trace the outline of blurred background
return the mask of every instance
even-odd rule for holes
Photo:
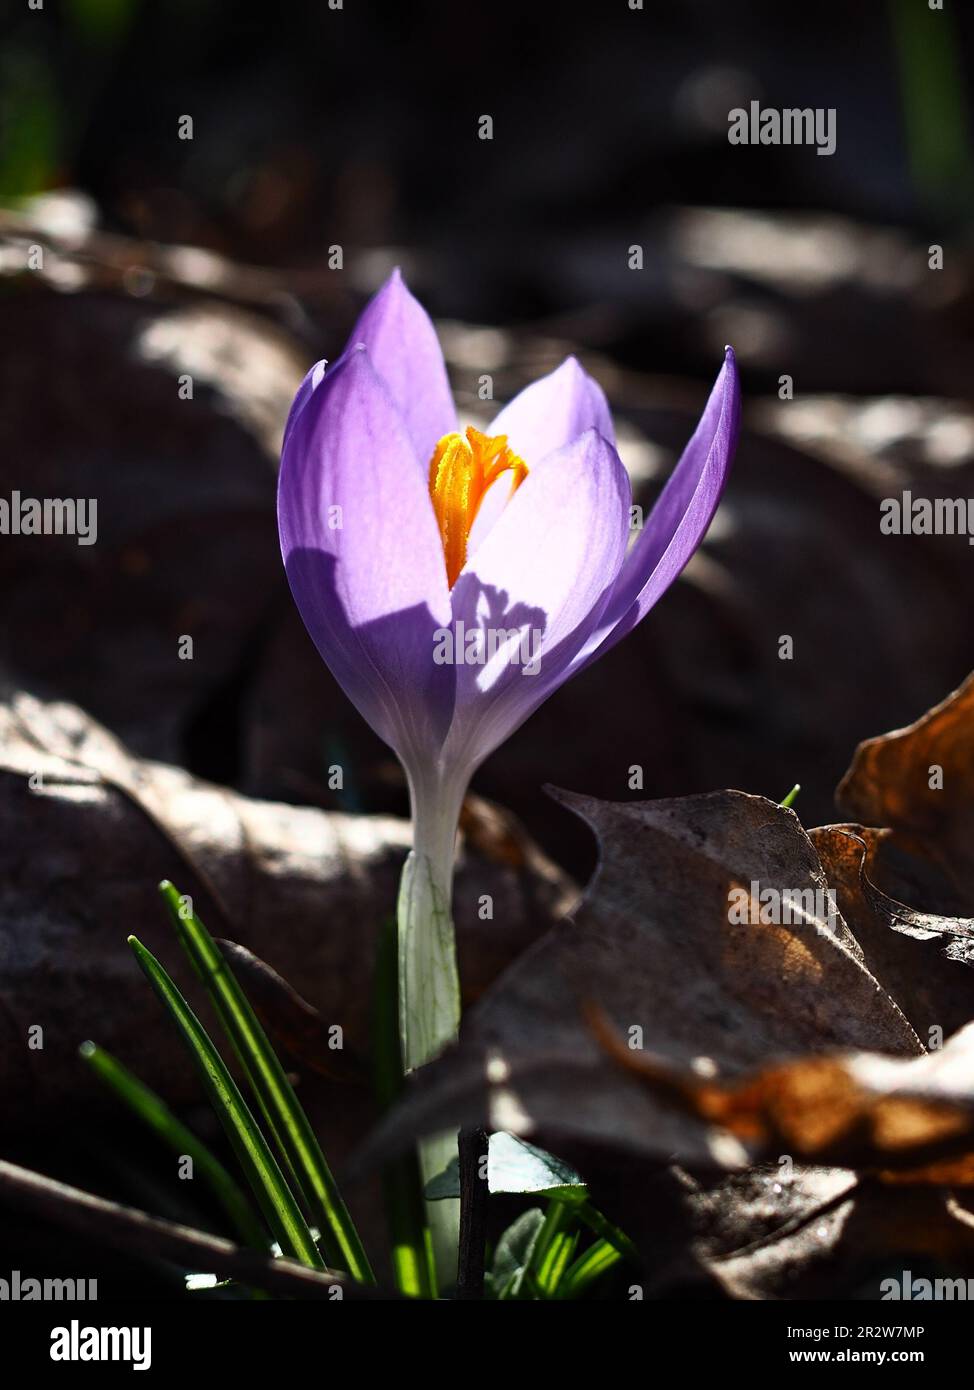
[[[273,540],[273,467],[289,393],[310,360],[336,355],[362,301],[395,262],[440,322],[461,409],[483,416],[476,385],[488,372],[498,402],[574,349],[610,392],[639,496],[648,505],[687,437],[728,341],[743,366],[748,436],[709,545],[637,636],[555,699],[480,774],[480,789],[520,811],[556,854],[591,856],[587,837],[541,797],[543,781],[624,797],[636,763],[650,796],[732,785],[777,796],[801,780],[805,818],[827,819],[832,788],[859,738],[916,715],[969,668],[969,552],[961,538],[879,537],[876,499],[936,474],[938,496],[971,493],[971,16],[909,0],[782,9],[773,3],[571,6],[423,3],[294,4],[283,19],[183,0],[63,0],[8,16],[0,70],[5,249],[2,484],[100,498],[98,546],[3,544],[2,656],[18,672],[77,700],[145,756],[162,757],[254,794],[333,806],[322,768],[347,762],[346,807],[402,809],[394,769],[331,683],[290,610]],[[837,150],[728,144],[728,111],[755,99],[765,106],[836,108]],[[176,633],[196,634],[194,663],[173,660]],[[43,270],[23,269],[34,239],[49,248]],[[192,404],[173,388],[182,371],[195,378]],[[928,268],[929,245],[943,245],[943,270]],[[794,659],[778,659],[781,635],[794,638]],[[477,138],[483,114],[493,117],[493,140]],[[792,377],[794,400],[779,400],[781,376]]]
[[[554,863],[583,883],[596,859],[590,833],[543,794],[545,782],[609,798],[673,796],[730,786],[780,799],[797,780],[805,825],[833,820],[832,793],[859,740],[916,718],[971,670],[971,551],[964,536],[881,536],[879,502],[909,489],[917,496],[974,498],[974,279],[971,79],[974,11],[907,0],[784,6],[767,0],[587,5],[368,0],[253,8],[198,0],[51,0],[6,9],[0,67],[0,494],[98,498],[98,543],[6,536],[0,542],[0,673],[9,690],[77,704],[141,758],[157,759],[247,796],[329,811],[407,813],[401,774],[321,664],[290,602],[277,546],[273,496],[281,429],[293,391],[312,360],[336,357],[365,298],[397,262],[438,323],[462,414],[489,419],[477,385],[489,374],[497,404],[574,351],[608,391],[637,498],[648,509],[690,434],[729,341],[743,370],[744,431],[732,479],[706,544],[648,620],[607,658],[557,694],[476,776],[475,790],[520,818]],[[730,145],[727,112],[755,99],[766,107],[835,108],[837,149]],[[5,878],[53,901],[75,870],[37,860],[43,833],[11,830],[3,846]],[[23,825],[22,777],[7,751],[11,826]],[[181,636],[193,636],[193,660],[178,659]],[[10,933],[21,920],[6,900],[2,915]],[[477,137],[483,115],[493,118],[493,139]]]

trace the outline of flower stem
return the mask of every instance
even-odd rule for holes
[[[460,992],[451,904],[456,831],[465,785],[430,779],[410,779],[414,845],[404,867],[398,903],[399,1019],[404,1071],[408,1072],[424,1064],[457,1037],[460,1017]],[[453,1285],[456,1277],[459,1205],[455,1199],[444,1199],[426,1204],[440,1288]],[[457,1152],[455,1133],[429,1137],[420,1145],[420,1165],[424,1184],[444,1169]]]
[[[404,866],[398,904],[399,944],[399,1017],[404,1071],[408,1072],[428,1061],[457,1035],[460,1016],[460,995],[451,904],[455,840],[462,793],[436,785],[412,789],[414,847]]]

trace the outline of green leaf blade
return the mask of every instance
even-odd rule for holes
[[[413,1152],[394,1159],[384,1167],[382,1181],[384,1198],[392,1246],[392,1268],[397,1287],[407,1297],[434,1299],[438,1296],[431,1235],[425,1217],[420,1168],[417,1155]],[[383,1114],[395,1103],[402,1091],[403,1077],[399,1031],[397,923],[390,919],[382,927],[377,948],[374,977],[372,1031],[373,1035],[373,1090],[378,1107]]]
[[[159,885],[181,944],[203,982],[223,1027],[234,1048],[280,1150],[295,1175],[322,1234],[327,1249],[357,1282],[376,1283],[363,1245],[305,1113],[264,1030],[218,946],[194,912],[185,910],[184,901],[174,886],[167,881]]]
[[[205,1088],[276,1238],[284,1251],[310,1267],[321,1268],[325,1266],[310,1231],[278,1165],[232,1077],[214,1045],[178,988],[156,958],[133,935],[128,940],[140,967],[173,1020],[197,1068]]]
[[[152,1132],[176,1154],[190,1156],[194,1173],[199,1173],[221,1204],[234,1229],[244,1243],[256,1249],[266,1250],[269,1244],[266,1233],[254,1214],[242,1188],[212,1152],[170,1109],[162,1099],[114,1056],[89,1040],[81,1045],[78,1053],[103,1084]]]
[[[591,1245],[566,1271],[559,1285],[556,1297],[561,1300],[578,1298],[588,1287],[622,1260],[622,1256],[618,1250],[606,1240],[600,1239]]]

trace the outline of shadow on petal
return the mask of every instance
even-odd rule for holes
[[[432,659],[440,623],[426,604],[417,604],[356,625],[349,622],[340,584],[340,571],[335,557],[320,550],[304,548],[291,551],[286,564],[287,576],[299,610],[316,647],[350,699],[374,730],[394,749],[408,768],[438,758],[452,720],[455,694],[455,673],[449,665],[438,665]]]
[[[494,651],[493,658],[484,662],[458,661],[454,716],[445,751],[446,761],[464,761],[472,771],[532,714],[574,672],[574,659],[599,621],[614,589],[614,575],[606,584],[590,610],[561,640],[550,643],[550,617],[540,606],[512,601],[506,589],[483,582],[474,572],[462,573],[453,591],[454,634],[461,623],[465,641],[471,633],[477,634],[471,643],[474,650]]]

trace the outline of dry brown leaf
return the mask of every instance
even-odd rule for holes
[[[920,860],[884,857],[892,832],[853,825],[833,825],[808,832],[831,885],[836,889],[839,907],[858,940],[868,966],[895,999],[926,1044],[935,1046],[974,1017],[974,973],[957,969],[958,962],[970,965],[974,956],[974,921],[913,908],[878,887],[876,880],[893,881],[900,892],[909,891],[937,897],[937,883],[931,883]]]
[[[593,1032],[610,1057],[662,1100],[709,1125],[717,1124],[742,1141],[758,1162],[786,1152],[803,1163],[895,1174],[897,1182],[969,1184],[974,1176],[974,1023],[951,1038],[941,1051],[904,1061],[870,1053],[805,1057],[760,1071],[742,1081],[721,1084],[678,1072],[652,1057],[631,1049],[594,1009],[589,1016]]]
[[[672,1091],[652,1090],[606,1055],[583,1018],[584,1005],[599,1007],[617,1034],[640,1041],[643,1050],[680,1078],[719,1078],[723,1084],[793,1057],[859,1049],[915,1056],[921,1046],[904,1016],[866,968],[842,917],[828,920],[811,909],[796,923],[739,924],[729,921],[729,893],[737,885],[825,894],[828,886],[812,847],[793,813],[744,792],[723,792],[675,800],[621,804],[557,793],[597,831],[601,850],[601,867],[575,920],[552,931],[511,967],[465,1020],[461,1045],[421,1073],[404,1108],[377,1142],[381,1147],[418,1130],[462,1122],[566,1137],[609,1149],[630,1149],[654,1158],[730,1166],[748,1160],[747,1135],[675,1101]]]
[[[863,825],[891,828],[903,848],[919,852],[941,866],[970,908],[974,906],[974,676],[911,726],[861,742],[835,796],[841,815]],[[937,769],[942,770],[942,786],[938,784]]]
[[[789,1176],[762,1168],[731,1176],[712,1186],[690,1182],[684,1200],[694,1229],[690,1248],[701,1269],[728,1297],[744,1299],[880,1298],[882,1279],[934,1261],[957,1272],[974,1272],[974,1220],[955,1198],[940,1188],[920,1187],[893,1190],[842,1169],[798,1168]]]

